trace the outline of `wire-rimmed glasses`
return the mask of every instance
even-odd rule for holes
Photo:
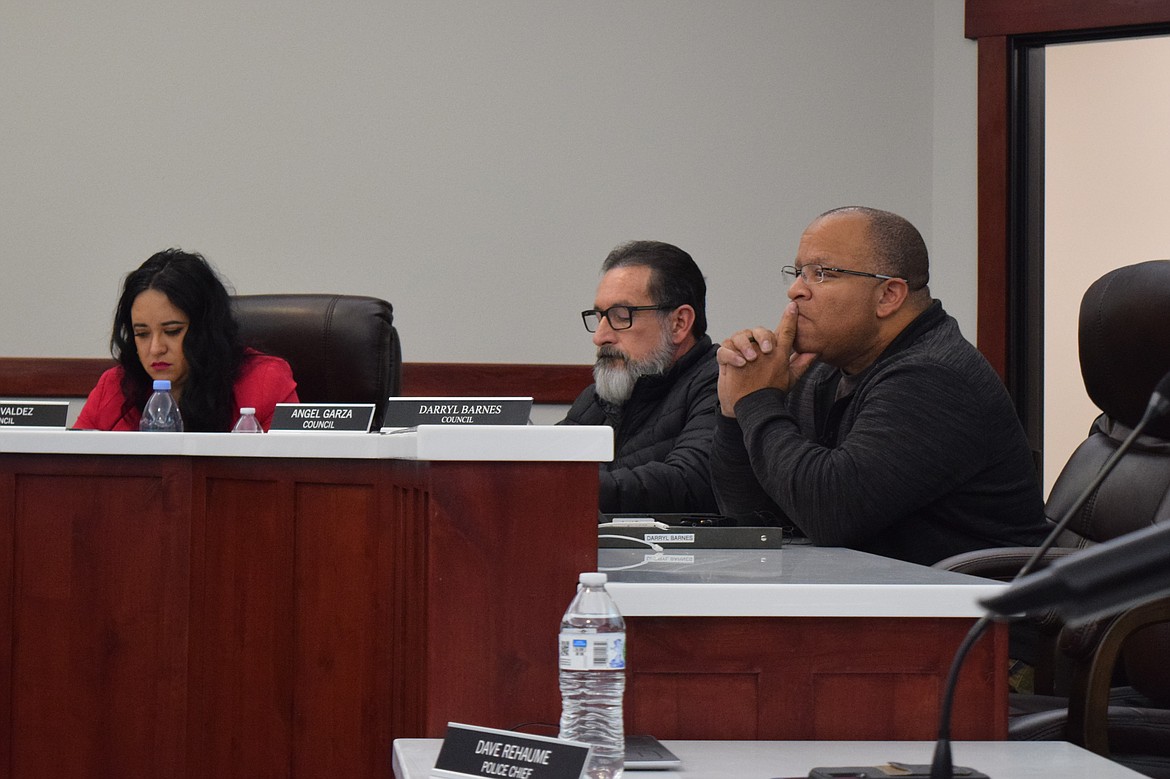
[[[883,280],[897,279],[907,281],[899,277],[827,266],[815,263],[802,265],[798,268],[794,266],[783,266],[780,271],[791,283],[799,276],[807,284],[819,284],[825,281],[825,273],[837,273],[856,276],[867,277]]]

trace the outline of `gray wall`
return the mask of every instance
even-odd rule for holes
[[[962,38],[963,0],[647,0],[612,2],[400,0],[155,2],[120,0],[81,4],[52,1],[0,5],[0,356],[88,357],[106,355],[109,321],[122,275],[159,248],[178,246],[206,254],[240,293],[320,291],[373,294],[393,302],[408,361],[591,362],[592,348],[575,312],[591,304],[600,261],[614,244],[635,237],[677,242],[693,254],[709,278],[711,332],[718,339],[740,326],[777,321],[785,292],[777,269],[791,258],[802,227],[820,210],[860,202],[898,211],[920,225],[935,255],[934,291],[975,337],[975,43]]]

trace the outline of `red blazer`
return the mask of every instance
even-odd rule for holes
[[[250,348],[245,351],[245,357],[233,389],[235,411],[232,426],[239,417],[239,407],[255,407],[257,419],[266,432],[270,427],[276,403],[299,403],[291,368],[282,358],[263,354]],[[119,365],[104,372],[89,395],[74,427],[78,429],[138,431],[142,409],[131,409],[123,416],[121,412],[124,401],[121,385],[124,370]]]

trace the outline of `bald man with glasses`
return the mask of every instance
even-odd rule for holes
[[[927,249],[918,231],[901,216],[872,208],[848,207],[821,214],[803,233],[794,264],[780,269],[788,281],[788,301],[777,330],[760,327],[735,332],[718,350],[720,411],[710,466],[721,512],[759,525],[760,520],[794,528],[820,546],[843,546],[924,564],[978,548],[1039,544],[1045,534],[1040,487],[1026,437],[1003,384],[984,357],[961,334],[957,324],[930,295]]]
[[[715,347],[706,333],[705,280],[689,253],[669,244],[652,241],[635,241],[617,246],[605,260],[593,307],[580,314],[597,350],[593,383],[579,395],[561,424],[608,425],[614,429],[614,460],[601,466],[599,508],[602,513],[711,513],[716,510],[709,472],[710,443],[717,415]]]

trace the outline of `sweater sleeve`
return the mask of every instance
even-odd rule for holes
[[[776,506],[817,545],[858,546],[896,521],[950,492],[983,466],[985,451],[971,444],[984,422],[979,401],[960,376],[944,366],[899,365],[887,368],[884,375],[853,399],[852,421],[835,448],[821,446],[804,436],[789,411],[782,392],[763,389],[743,398],[736,407],[736,420],[723,420],[712,460],[721,499],[728,509],[738,512]]]
[[[762,486],[753,469],[751,460],[744,442],[744,435],[737,419],[725,417],[719,413],[715,427],[710,465],[713,485],[719,512],[724,515],[739,520],[741,524],[760,525],[770,524],[782,518],[783,512]],[[777,390],[760,390],[768,395],[778,411],[786,414],[784,394]]]

